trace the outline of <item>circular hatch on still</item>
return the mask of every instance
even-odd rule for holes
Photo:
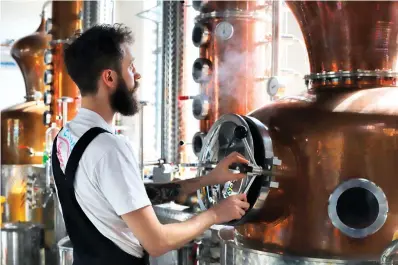
[[[261,208],[268,194],[272,182],[273,183],[271,174],[274,158],[271,139],[266,126],[256,119],[252,117],[233,114],[226,114],[214,123],[207,134],[204,140],[203,147],[199,155],[199,164],[197,178],[206,175],[211,170],[211,166],[215,167],[216,164],[231,153],[236,152],[241,153],[249,162],[252,167],[264,169],[261,173],[253,174],[249,174],[242,180],[204,187],[197,191],[200,208],[205,211],[222,200],[234,194],[247,193],[247,197],[250,207],[245,216],[234,224],[245,222],[250,215]]]

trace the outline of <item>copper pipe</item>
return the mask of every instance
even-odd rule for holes
[[[63,61],[63,52],[64,44],[59,43],[53,46],[53,61],[54,71],[53,92],[54,94],[52,100],[52,122],[56,122],[58,127],[62,127],[62,107],[57,100],[63,97],[69,97],[75,101],[68,104],[68,119],[73,119],[76,114],[78,110],[78,101],[80,97],[80,93],[78,88],[71,78],[68,73],[65,65]]]
[[[51,108],[52,114],[52,122],[57,122],[58,127],[62,127],[62,108],[58,108],[58,99],[65,97],[69,97],[75,101],[68,104],[68,118],[73,119],[76,114],[79,107],[80,92],[77,86],[70,77],[63,60],[63,52],[65,43],[76,34],[80,33],[82,30],[82,19],[83,1],[79,0],[74,1],[54,1],[52,10],[53,14],[52,21],[53,25],[51,31],[53,38],[53,66],[54,70],[53,93],[52,104]]]
[[[74,36],[77,32],[82,30],[83,0],[75,0],[73,1],[53,1],[52,6],[52,26],[51,33],[54,40],[65,40]]]

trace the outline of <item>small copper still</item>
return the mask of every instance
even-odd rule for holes
[[[275,253],[304,257],[370,260],[378,260],[382,252],[390,243],[398,227],[398,177],[398,117],[397,60],[398,42],[398,1],[288,1],[287,4],[297,19],[303,33],[310,60],[311,74],[306,77],[309,92],[302,96],[283,99],[251,112],[249,116],[256,118],[268,127],[275,155],[282,160],[282,166],[275,168],[280,188],[271,190],[260,214],[252,221],[236,228],[236,239],[247,247]]]
[[[43,81],[46,68],[44,63],[45,53],[45,49],[49,47],[50,38],[45,31],[45,25],[46,23],[43,12],[40,25],[34,33],[20,39],[14,43],[11,50],[11,54],[21,69],[26,89],[26,102],[13,106],[2,111],[1,116],[1,165],[41,164],[42,157],[39,154],[43,151],[45,139],[45,127],[42,121],[42,114],[45,108],[40,104],[45,88]]]
[[[198,154],[201,150],[203,138],[210,128],[223,114],[230,113],[245,114],[263,105],[266,100],[264,92],[266,88],[266,77],[267,65],[265,61],[265,53],[267,46],[265,39],[267,31],[267,18],[265,12],[257,12],[260,8],[257,1],[194,1],[193,6],[202,13],[197,17],[192,34],[192,40],[195,46],[200,49],[200,57],[194,61],[192,68],[192,76],[195,81],[200,84],[200,94],[193,99],[193,114],[200,122],[200,132],[195,135],[193,141],[194,152]]]
[[[53,1],[52,6],[53,13],[51,34],[47,34],[46,24],[50,22],[45,20],[43,11],[41,23],[36,32],[19,40],[13,45],[11,53],[21,70],[26,85],[26,102],[2,111],[2,138],[1,142],[2,150],[1,161],[3,165],[32,164],[41,164],[43,150],[44,150],[46,126],[54,122],[58,122],[58,126],[62,126],[62,102],[73,103],[68,105],[68,117],[72,118],[76,113],[79,101],[78,89],[67,73],[63,61],[62,53],[64,42],[82,28],[81,11],[82,1]],[[48,111],[44,105],[50,106]]]
[[[14,43],[11,50],[11,54],[22,72],[26,90],[26,101],[41,100],[44,93],[43,79],[46,68],[44,64],[45,49],[49,47],[50,36],[46,34],[45,28],[46,22],[43,11],[40,25],[34,33],[18,40]]]

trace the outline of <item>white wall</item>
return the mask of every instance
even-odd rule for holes
[[[40,15],[45,0],[25,1],[12,1],[2,0],[0,3],[0,43],[3,44],[7,39],[9,40],[13,39],[16,40],[32,33],[37,29],[40,23]],[[21,72],[17,65],[9,66],[2,65],[0,68],[0,78],[1,82],[0,87],[0,109],[3,109],[7,107],[24,101],[25,91],[25,86]],[[15,62],[10,55],[10,47],[1,46],[0,53],[0,59],[2,62],[15,63]]]
[[[115,4],[115,23],[122,23],[131,28],[134,35],[135,41],[133,48],[135,60],[135,66],[138,72],[139,72],[145,77],[144,72],[143,74],[144,64],[144,20],[135,15],[140,12],[144,9],[144,1],[122,1],[118,0]],[[123,123],[130,128],[123,133],[130,138],[136,147],[135,149],[138,153],[139,128],[138,119],[137,115],[133,117],[123,117]],[[142,80],[141,85],[141,89],[146,86],[144,85]],[[140,95],[143,93],[140,89]]]
[[[9,39],[17,39],[30,34],[35,31],[38,27],[40,23],[40,15],[42,10],[43,4],[46,2],[43,0],[2,0],[0,3],[0,19],[1,23],[0,32],[0,39],[2,40],[6,38]]]

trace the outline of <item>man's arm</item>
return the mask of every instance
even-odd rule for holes
[[[125,145],[120,143],[116,142],[113,148],[107,152],[100,160],[95,168],[94,175],[98,180],[98,186],[106,199],[114,210],[117,215],[121,216],[141,244],[148,252],[152,256],[159,256],[171,250],[179,248],[194,239],[208,229],[212,225],[216,223],[223,223],[235,219],[240,219],[249,207],[244,194],[236,196],[232,196],[222,201],[211,209],[196,216],[187,221],[181,223],[164,225],[160,223],[152,207],[143,182],[140,177],[138,166],[133,157],[128,155],[130,150],[125,150]],[[204,185],[225,182],[225,177],[233,179],[239,177],[239,174],[232,174],[228,169],[228,159],[226,164],[222,160],[217,167],[207,176],[179,183],[181,186],[180,190],[189,193],[195,191],[198,185]],[[226,174],[215,175],[221,172]]]
[[[145,188],[147,192],[149,198],[152,204],[160,204],[178,200],[183,196],[187,196],[190,195],[202,187],[224,183],[231,180],[235,180],[243,178],[246,175],[242,174],[234,174],[229,171],[228,166],[233,163],[247,163],[249,162],[238,153],[234,152],[221,161],[217,167],[208,174],[202,177],[185,180],[181,180],[173,182],[163,183],[145,183]]]
[[[239,195],[230,196],[219,204],[208,210],[184,222],[164,225],[160,223],[152,207],[148,206],[128,213],[121,216],[136,237],[140,243],[151,256],[156,257],[160,256],[172,250],[178,249],[199,236],[215,224],[227,222],[234,219],[240,219],[249,207],[244,194]]]
[[[204,186],[210,185],[210,180],[211,176],[203,176],[205,177],[196,178],[185,180],[181,180],[173,182],[165,183],[145,183],[145,188],[149,198],[152,204],[161,204],[173,201],[179,200],[182,196],[189,195],[193,193],[197,190]]]

